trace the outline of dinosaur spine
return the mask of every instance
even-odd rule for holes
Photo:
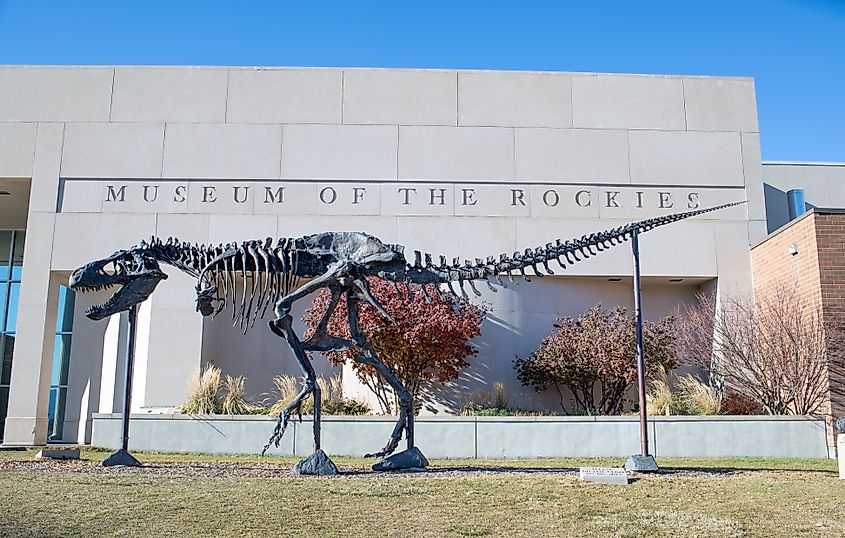
[[[450,265],[444,256],[439,257],[439,266],[432,263],[432,254],[414,251],[414,262],[406,267],[406,282],[423,284],[423,292],[428,296],[425,285],[433,283],[435,292],[442,297],[439,284],[445,284],[452,295],[459,296],[452,284],[457,281],[463,298],[469,298],[463,283],[468,283],[476,296],[482,295],[474,286],[473,280],[484,279],[492,291],[496,291],[487,278],[494,277],[501,286],[506,287],[500,275],[504,274],[514,283],[514,271],[526,280],[531,281],[525,270],[531,268],[533,276],[544,277],[537,265],[541,265],[546,274],[555,275],[548,263],[554,261],[564,268],[628,240],[634,231],[646,232],[658,227],[699,215],[746,203],[742,201],[696,210],[672,214],[636,222],[601,232],[585,235],[580,238],[566,241],[558,240],[533,249],[526,249],[523,253],[515,252],[510,256],[501,253],[498,260],[491,256],[484,260],[476,258],[474,263],[466,259],[462,265],[458,257]]]

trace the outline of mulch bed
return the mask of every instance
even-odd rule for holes
[[[291,472],[292,465],[281,463],[238,463],[220,462],[198,463],[149,463],[139,467],[103,467],[97,462],[89,460],[54,460],[44,459],[0,462],[0,471],[18,471],[41,472],[56,474],[71,473],[98,475],[157,477],[220,478],[236,477],[280,479],[292,477]],[[578,476],[578,468],[513,467],[497,466],[433,466],[424,471],[374,472],[366,466],[338,465],[342,478],[378,478],[389,477],[434,478],[524,476],[534,475],[545,476]],[[727,476],[740,474],[746,471],[726,469],[663,469],[656,475],[636,475],[640,477],[667,476]],[[309,479],[320,477],[303,477]]]

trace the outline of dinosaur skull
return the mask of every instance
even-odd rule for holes
[[[91,262],[75,270],[71,275],[69,281],[69,288],[75,291],[91,291],[105,289],[118,285],[121,287],[106,303],[89,307],[84,314],[92,320],[101,320],[113,314],[127,310],[148,298],[159,282],[168,277],[160,269],[157,260],[148,253],[147,249],[135,247],[129,250],[121,250],[107,258]]]

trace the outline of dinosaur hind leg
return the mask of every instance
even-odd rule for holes
[[[299,414],[302,400],[310,394],[314,394],[314,414],[313,418],[314,446],[314,452],[320,450],[320,423],[321,419],[320,398],[320,389],[316,382],[316,376],[314,370],[302,344],[292,329],[292,318],[290,314],[292,304],[297,300],[323,287],[332,287],[336,282],[337,274],[344,269],[338,266],[334,271],[324,274],[305,284],[296,290],[278,300],[275,306],[276,319],[269,321],[269,327],[273,333],[286,340],[302,370],[306,377],[305,385],[302,390],[285,408],[278,418],[276,427],[262,453],[263,455],[273,443],[277,448],[288,423],[291,413],[296,410]],[[333,301],[330,310],[337,306],[337,302]]]
[[[275,428],[268,442],[262,452],[262,456],[272,444],[278,447],[281,439],[287,427],[291,414],[295,411],[301,416],[300,412],[302,401],[308,396],[313,394],[314,400],[314,450],[320,450],[320,389],[316,381],[315,371],[291,327],[292,317],[288,314],[280,319],[271,320],[269,324],[271,331],[275,334],[286,339],[306,377],[303,388],[296,396],[283,410],[279,415]]]
[[[358,346],[358,352],[355,361],[375,367],[379,374],[391,387],[399,399],[399,417],[386,446],[377,453],[364,455],[368,457],[384,457],[393,453],[398,446],[402,436],[403,430],[407,430],[408,449],[413,448],[413,418],[414,414],[412,394],[403,384],[390,367],[385,364],[378,356],[373,348],[359,328],[358,321],[359,298],[350,290],[347,294],[347,304],[349,316],[350,330],[352,336]]]

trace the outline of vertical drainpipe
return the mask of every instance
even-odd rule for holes
[[[806,210],[805,198],[803,189],[792,189],[787,192],[787,196],[789,220],[791,221],[804,214]]]

